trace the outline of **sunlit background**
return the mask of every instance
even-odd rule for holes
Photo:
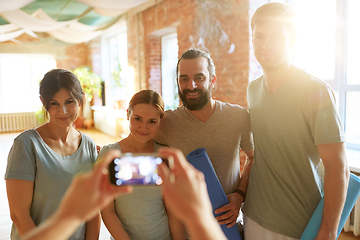
[[[336,97],[338,110],[346,131],[348,148],[360,150],[360,78],[357,71],[359,62],[360,50],[360,16],[359,12],[360,6],[360,0],[282,0],[292,6],[298,14],[298,40],[293,52],[293,62],[316,77],[324,80],[334,89]],[[11,112],[36,111],[42,107],[38,94],[38,82],[47,70],[57,66],[53,56],[34,54],[0,54],[0,112]],[[102,64],[103,80],[111,79],[110,72],[114,71],[119,62],[122,68],[121,76],[123,81],[121,87],[115,86],[112,81],[105,84],[106,92],[106,103],[111,108],[115,100],[122,100],[126,103],[135,91],[135,83],[127,80],[135,74],[134,69],[127,68],[127,34],[125,25],[116,33],[102,36],[102,49],[104,53],[101,60]],[[164,79],[174,79],[178,51],[177,34],[163,36],[161,42],[162,47],[161,70]],[[169,80],[162,83],[166,108],[174,108],[178,103],[176,85]],[[120,95],[124,99],[115,99]]]
[[[314,76],[326,81],[334,90],[336,97],[338,110],[346,131],[347,147],[353,149],[360,150],[360,77],[358,73],[359,66],[360,44],[360,17],[359,13],[360,5],[360,0],[354,0],[340,1],[332,0],[294,0],[289,2],[297,12],[298,20],[298,40],[293,52],[293,60],[296,65],[310,73]]]

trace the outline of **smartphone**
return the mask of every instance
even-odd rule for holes
[[[124,185],[161,185],[162,181],[158,173],[158,165],[162,163],[164,160],[156,154],[143,155],[126,153],[122,155],[118,158],[113,159],[109,166],[110,182],[115,185],[119,186]]]

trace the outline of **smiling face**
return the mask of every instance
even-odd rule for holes
[[[211,84],[213,79],[210,79],[208,68],[208,64],[207,60],[203,57],[192,59],[183,59],[179,62],[178,71],[178,82],[179,96],[185,107],[192,111],[201,109],[210,101],[211,95]]]
[[[155,135],[160,123],[160,111],[154,106],[150,104],[140,103],[132,107],[131,111],[128,112],[128,116],[130,123],[130,134],[139,142],[145,143],[152,139]]]
[[[284,22],[275,20],[270,20],[259,23],[261,22],[255,24],[253,28],[253,39],[254,53],[256,58],[265,71],[275,69],[282,66],[290,64],[290,52],[291,48],[294,44],[295,39],[290,33],[288,28]]]
[[[50,118],[50,122],[56,124],[61,127],[67,127],[72,126],[72,125],[78,116],[79,110],[79,104],[66,89],[62,88],[55,94],[54,94],[49,103],[48,111]]]

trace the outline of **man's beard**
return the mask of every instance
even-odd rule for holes
[[[196,88],[197,89],[192,90],[192,91],[188,89],[184,89],[182,93],[181,94],[180,89],[178,92],[180,99],[185,107],[189,110],[192,111],[199,110],[203,108],[210,100],[211,96],[211,91],[207,89],[204,90]],[[190,93],[193,92],[200,92],[200,97],[198,98],[193,98],[187,99],[186,97],[186,93]]]

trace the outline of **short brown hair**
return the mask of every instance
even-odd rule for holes
[[[162,98],[159,93],[153,90],[148,89],[146,90],[142,90],[133,95],[129,103],[128,112],[128,114],[131,114],[131,112],[134,106],[141,103],[148,104],[152,105],[158,109],[160,113],[160,117],[161,119],[164,115],[164,102]]]
[[[285,23],[288,28],[292,34],[296,34],[296,30],[297,26],[296,21],[296,14],[292,8],[287,4],[282,3],[278,2],[271,2],[266,4],[265,4],[258,8],[255,12],[251,19],[251,29],[254,30],[255,24],[268,21],[269,20],[277,20]]]

